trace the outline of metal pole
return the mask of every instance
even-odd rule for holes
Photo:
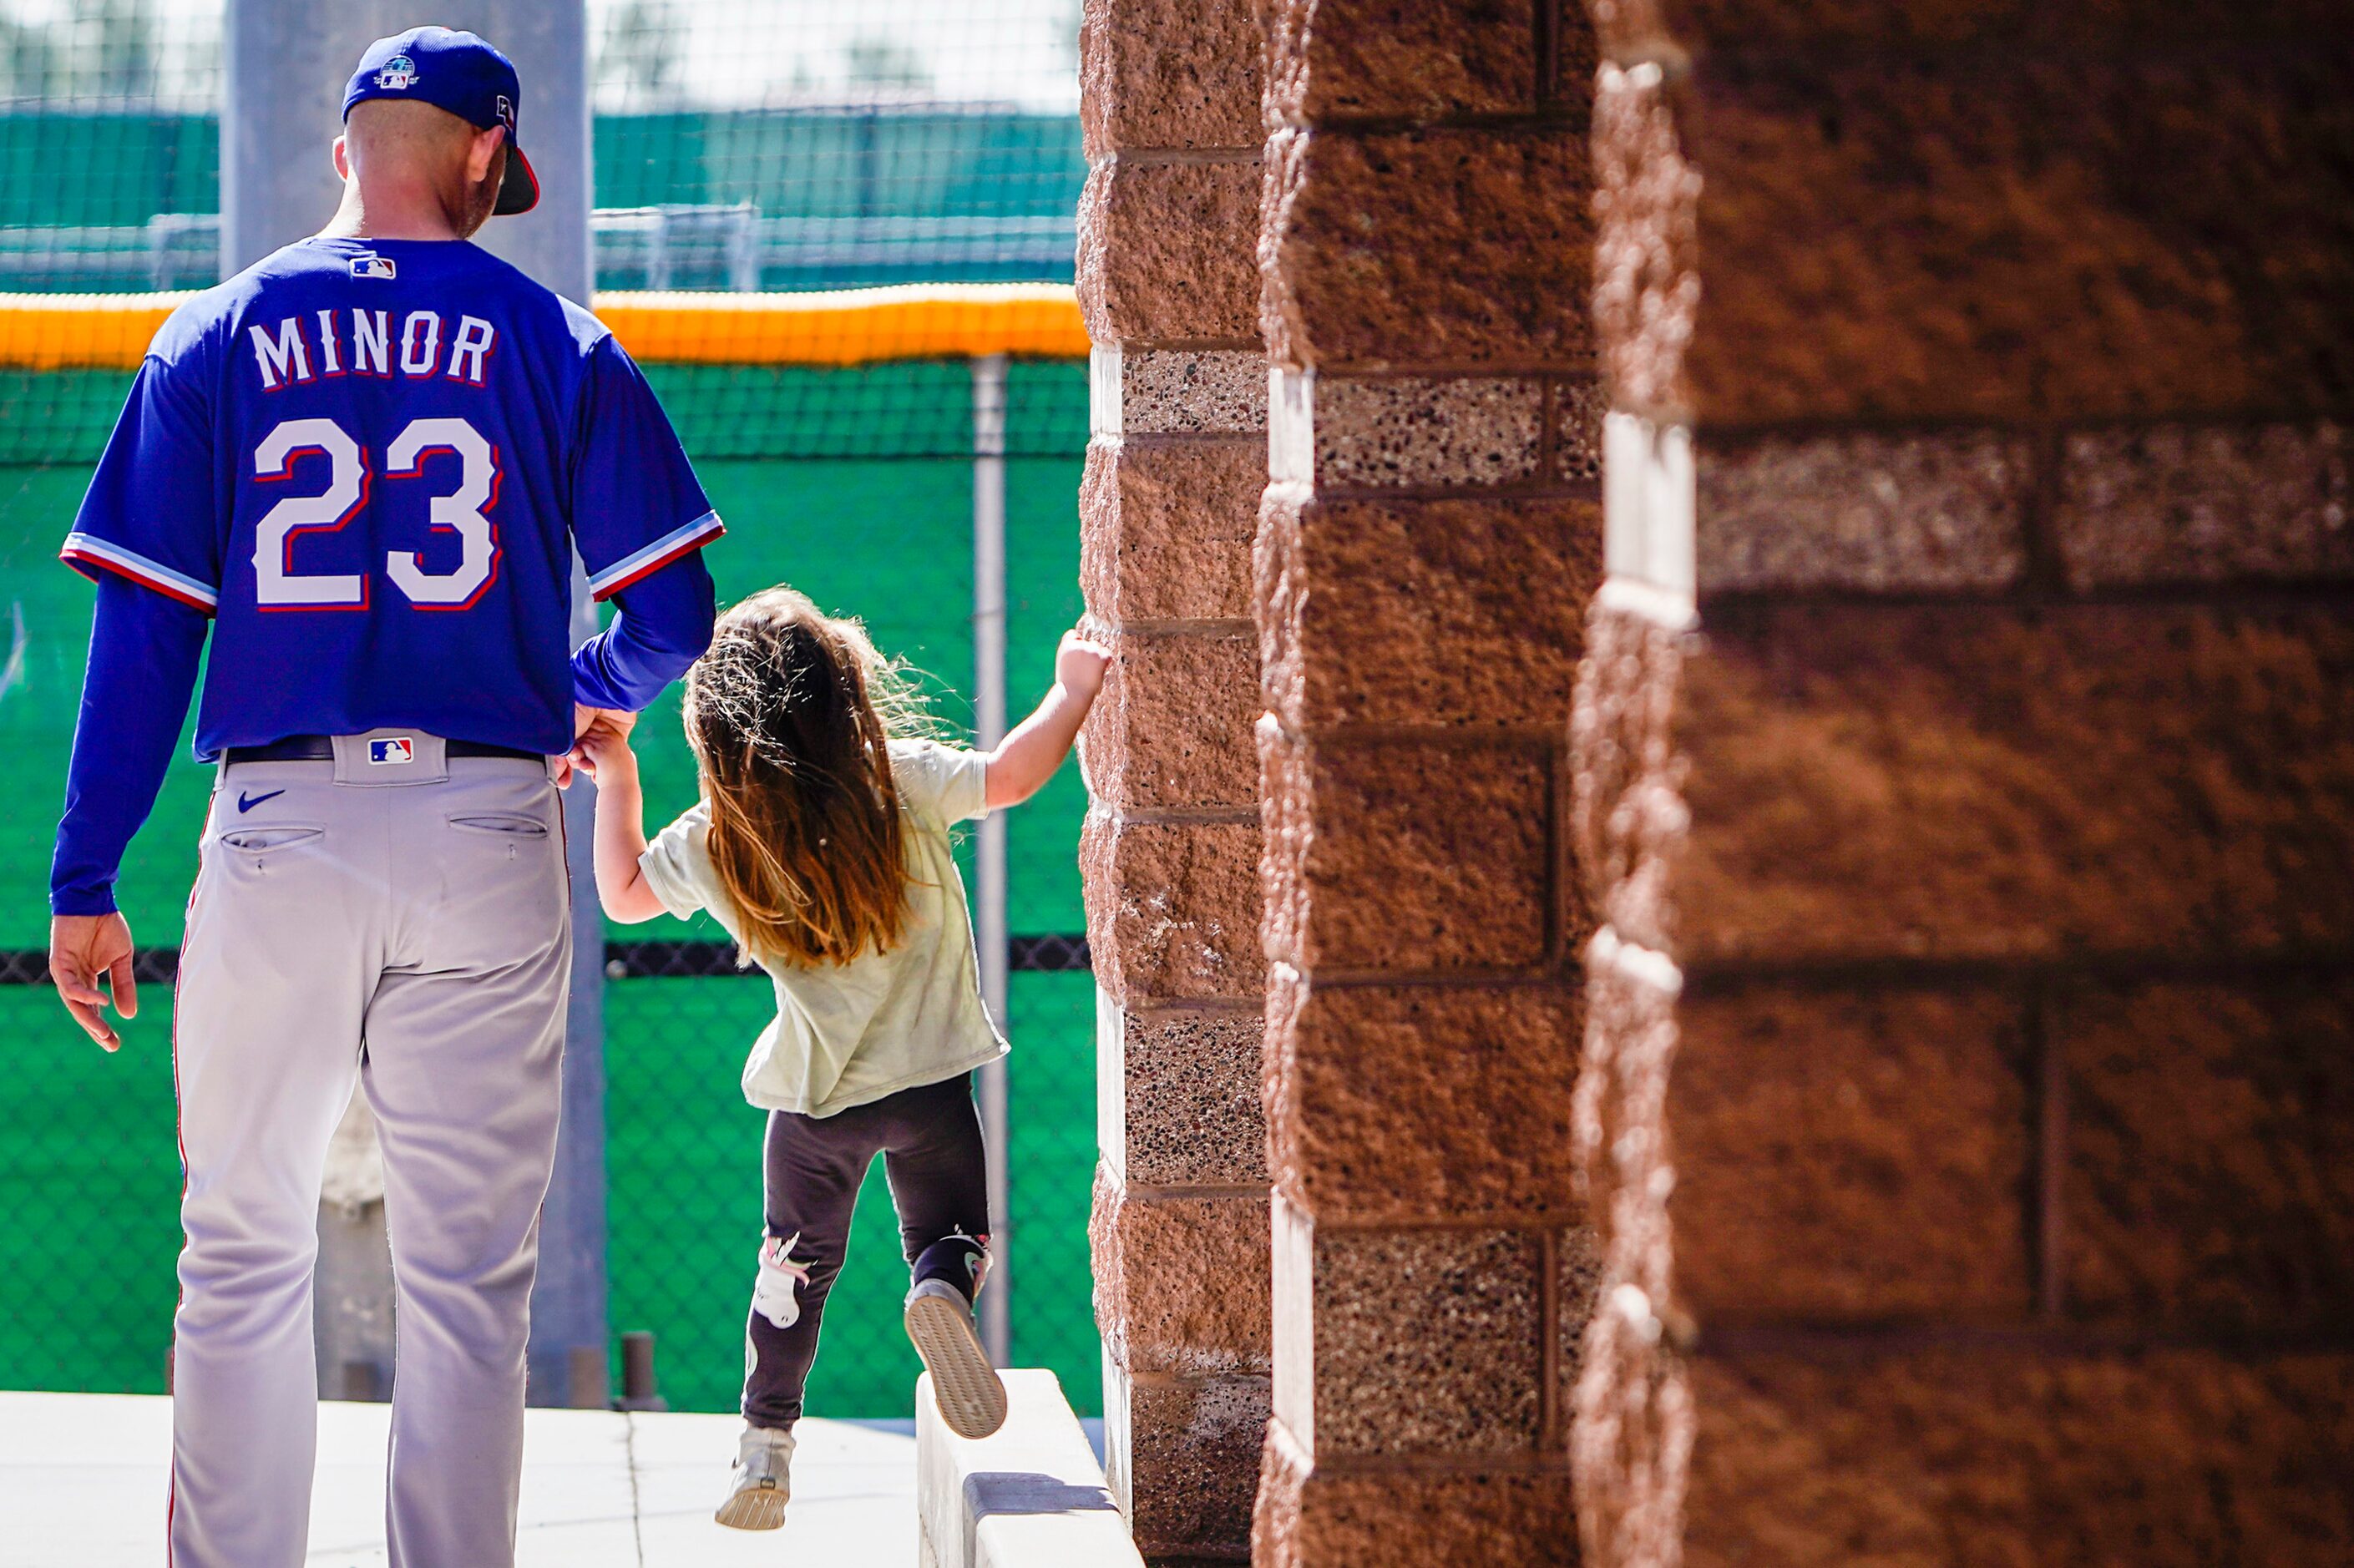
[[[576,1364],[609,1353],[603,1034],[604,927],[592,874],[594,786],[577,779],[565,802],[574,936],[560,1130],[550,1189],[544,1208],[527,1357],[532,1403],[547,1406],[587,1403],[598,1390],[573,1386]],[[480,236],[482,244],[546,286],[585,306],[590,302],[594,274],[588,215],[592,207],[588,33],[583,0],[445,0],[437,20],[481,33],[514,58],[523,89],[517,137],[530,152],[542,185],[539,204],[530,215],[492,219]],[[577,646],[599,628],[584,572],[575,560],[572,639]]]
[[[341,194],[327,152],[339,131],[342,89],[366,44],[417,21],[410,0],[354,0],[325,6],[310,0],[230,0],[226,17],[222,154],[222,268],[228,274],[324,226]],[[566,1404],[574,1347],[607,1354],[601,1002],[602,928],[589,859],[593,797],[584,786],[566,800],[576,938],[557,1171],[544,1212],[529,1360],[534,1400]],[[541,181],[542,199],[532,215],[493,219],[479,240],[541,282],[585,305],[591,293],[588,69],[585,6],[578,0],[443,0],[432,19],[481,33],[514,59],[525,92],[517,128]],[[340,1211],[322,1213],[323,1261],[317,1289],[323,1308],[351,1318],[354,1330],[372,1329],[378,1295],[388,1311],[391,1292],[379,1203],[355,1215],[348,1192]],[[574,641],[596,630],[596,616],[576,563]],[[382,1190],[371,1132],[354,1128],[366,1176]],[[334,1319],[322,1321],[321,1349],[353,1360]],[[331,1387],[342,1377],[341,1361],[329,1368]],[[371,1227],[366,1235],[340,1234],[355,1224]]]
[[[973,432],[973,620],[977,742],[983,749],[995,747],[1006,730],[1004,476],[1007,356],[991,354],[971,363]],[[981,1336],[993,1362],[1003,1367],[1010,1359],[1011,1220],[1008,1202],[1007,1138],[1008,1093],[1005,1064],[1002,1059],[981,1069],[979,1094],[987,1157],[992,1259],[990,1283],[979,1304]],[[981,822],[976,851],[975,932],[982,997],[1001,1033],[1007,1029],[1008,948],[1006,822],[993,813]]]

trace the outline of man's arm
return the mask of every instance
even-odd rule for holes
[[[102,1017],[107,997],[97,987],[101,973],[110,977],[115,1008],[126,1020],[137,1012],[130,932],[115,906],[113,889],[122,853],[153,809],[186,712],[208,623],[203,612],[109,573],[100,573],[90,655],[52,870],[50,974],[69,1013],[105,1050],[116,1049],[120,1037]]]
[[[635,713],[648,705],[709,646],[716,612],[716,589],[699,550],[688,553],[614,594],[618,613],[611,626],[585,642],[573,657],[576,703],[584,707]]]
[[[587,708],[635,713],[647,705],[708,646],[715,613],[714,588],[700,552],[726,531],[649,383],[609,333],[599,336],[588,353],[572,455],[570,524],[596,598],[614,599],[620,612],[610,628],[585,644],[574,658],[576,703]]]

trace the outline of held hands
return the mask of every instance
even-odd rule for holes
[[[1065,633],[1056,651],[1055,681],[1070,694],[1090,704],[1098,694],[1113,655],[1107,647],[1083,637],[1076,628]]]
[[[634,777],[637,763],[628,737],[638,717],[637,714],[595,709],[596,716],[580,735],[569,758],[575,767],[604,789],[626,777]]]
[[[575,704],[576,740],[572,748],[558,760],[557,782],[559,788],[568,788],[572,773],[576,770],[583,772],[594,781],[597,774],[589,765],[586,743],[591,732],[600,728],[622,737],[622,751],[627,754],[626,736],[637,722],[639,715],[625,710],[591,707]]]
[[[96,984],[101,973],[108,978],[115,1009],[124,1020],[135,1017],[138,1006],[133,969],[132,936],[123,916],[118,912],[99,916],[54,916],[48,960],[50,974],[67,1010],[97,1044],[110,1053],[120,1048],[120,1036],[102,1015],[109,998]]]

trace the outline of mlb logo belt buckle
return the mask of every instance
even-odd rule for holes
[[[371,739],[368,743],[368,761],[372,766],[404,765],[413,761],[415,753],[413,738],[405,736]]]

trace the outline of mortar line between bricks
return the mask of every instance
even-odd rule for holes
[[[1357,989],[1469,987],[1486,989],[1577,989],[1584,983],[1580,955],[1575,954],[1543,968],[1501,969],[1472,969],[1429,970],[1390,970],[1331,967],[1299,969],[1300,982],[1312,989],[1353,990]]]
[[[1131,1015],[1150,1012],[1165,1012],[1204,1009],[1218,1003],[1238,1003],[1244,1008],[1254,1011],[1263,1011],[1264,992],[1247,996],[1158,996],[1145,993],[1140,1000],[1131,1002],[1114,998],[1127,1013]]]
[[[1253,338],[1206,336],[1203,337],[1130,338],[1119,340],[1117,344],[1124,355],[1155,353],[1246,354],[1264,359],[1267,353],[1263,340]],[[1100,342],[1095,346],[1113,346]]]
[[[1916,1324],[1846,1327],[1818,1325],[1745,1324],[1700,1328],[1690,1353],[1703,1359],[1778,1354],[1813,1360],[1840,1361],[1941,1350],[2011,1351],[2077,1356],[2135,1354],[2161,1351],[2194,1351],[2227,1355],[2341,1354],[2354,1352],[2354,1334],[2346,1327],[2233,1331],[2142,1325],[2113,1327],[2021,1323],[2011,1325]]]
[[[1123,1186],[1123,1195],[1127,1200],[1248,1199],[1265,1200],[1270,1195],[1271,1188],[1267,1182],[1247,1183],[1154,1183],[1129,1181]]]
[[[1261,812],[1257,804],[1229,807],[1181,807],[1107,809],[1105,813],[1121,825],[1190,826],[1258,825]],[[1097,805],[1107,805],[1098,799]]]
[[[1244,430],[1153,430],[1093,434],[1088,441],[1088,450],[1104,451],[1114,463],[1119,461],[1129,451],[1181,451],[1219,447],[1249,448],[1264,452],[1268,442],[1265,429]]]
[[[1662,423],[1685,424],[1703,448],[1734,448],[1772,440],[1818,440],[1846,437],[1924,438],[1985,435],[2030,440],[2042,435],[2116,434],[2174,429],[2252,433],[2285,426],[2306,429],[2354,422],[2354,408],[2251,408],[2222,412],[2183,411],[2109,415],[2039,416],[2008,418],[1961,415],[1835,418],[1710,423],[1689,411],[1660,406],[1647,408],[1632,400],[1612,403],[1612,409]]]
[[[1295,371],[1313,369],[1320,379],[1357,382],[1405,382],[1424,380],[1496,380],[1597,383],[1601,380],[1590,353],[1570,360],[1553,358],[1520,359],[1402,361],[1386,359],[1378,362],[1335,359],[1320,361],[1313,366],[1288,365],[1283,368]]]
[[[1475,725],[1416,724],[1353,720],[1304,725],[1298,733],[1310,742],[1328,740],[1361,744],[1413,744],[1437,740],[1454,745],[1506,748],[1537,747],[1550,751],[1557,746],[1566,747],[1562,726],[1553,724]]]
[[[1509,111],[1460,111],[1424,119],[1400,115],[1330,113],[1310,121],[1288,111],[1276,119],[1270,130],[1362,138],[1429,133],[1474,133],[1496,139],[1535,140],[1589,134],[1592,120],[1592,103],[1564,100],[1523,109]]]
[[[1238,1372],[1180,1372],[1149,1369],[1122,1369],[1130,1384],[1166,1388],[1195,1387],[1222,1383],[1247,1383],[1271,1386],[1271,1373]]]
[[[1316,1234],[1333,1234],[1463,1233],[1496,1231],[1550,1234],[1591,1224],[1593,1216],[1582,1207],[1456,1212],[1435,1215],[1420,1209],[1392,1213],[1370,1209],[1329,1215],[1317,1213],[1310,1203],[1292,1202],[1309,1215]]]
[[[1124,620],[1112,626],[1116,634],[1151,641],[1170,640],[1188,637],[1225,641],[1255,640],[1258,632],[1256,620],[1246,618],[1163,618],[1136,617]]]
[[[1519,479],[1490,484],[1363,484],[1310,482],[1303,487],[1310,503],[1364,503],[1479,501],[1575,501],[1599,504],[1602,498],[1601,481],[1549,479],[1541,475],[1533,480]]]
[[[2317,575],[2305,580],[2201,580],[2180,578],[2145,584],[2106,584],[2082,590],[2041,591],[2017,578],[1979,588],[1873,590],[1831,585],[1798,584],[1779,588],[1700,590],[1696,603],[1703,631],[1710,617],[1811,609],[1904,609],[1978,608],[2004,611],[2054,610],[2082,608],[2135,608],[2199,609],[2285,609],[2340,603],[2354,597],[2354,572],[2333,577]]]
[[[1129,445],[1146,449],[1187,448],[1209,445],[1246,446],[1263,450],[1267,442],[1265,429],[1249,430],[1140,430],[1122,433],[1096,433],[1089,443],[1114,451]]]
[[[2024,51],[2040,63],[2101,67],[2187,65],[2207,68],[2286,62],[2292,69],[2307,67],[2312,58],[2312,37],[2290,32],[2255,34],[2218,41],[2198,35],[2169,36],[2161,28],[2122,50],[2092,44],[2056,44],[2039,37],[2031,28],[1991,29],[1982,42],[1924,47],[1864,43],[1712,48],[1704,58],[1711,63],[1737,64],[1744,79],[1786,71],[1801,73],[1811,83],[1828,73],[1878,73],[1913,69],[1929,75],[1975,77],[1990,69],[2015,72]],[[1628,40],[1626,54],[1605,48],[1602,63],[1624,66],[1677,60],[1690,69],[1691,51],[1670,34],[1657,33]]]
[[[1238,427],[1225,425],[1190,429],[1183,428],[1129,430],[1122,433],[1092,438],[1091,444],[1099,444],[1115,452],[1129,444],[1147,445],[1160,443],[1174,445],[1181,441],[1243,439],[1263,447],[1268,439],[1264,422],[1255,426]]]
[[[1882,957],[1789,960],[1722,961],[1687,956],[1682,961],[1686,997],[1727,996],[1758,989],[1840,990],[1861,986],[1888,990],[1931,989],[1964,984],[1996,987],[2039,980],[2053,982],[2135,983],[2156,981],[2220,982],[2242,980],[2339,979],[2354,973],[2354,947],[2263,952],[2208,953],[2155,950],[2053,954],[2031,959]]]
[[[1126,1015],[1132,1018],[1149,1019],[1174,1014],[1209,1012],[1257,1016],[1265,1014],[1264,998],[1228,998],[1201,999],[1186,1002],[1169,1004],[1151,1002],[1125,1009]]]
[[[1263,157],[1265,143],[1261,142],[1244,145],[1184,148],[1162,147],[1110,147],[1087,159],[1090,174],[1123,164],[1138,167],[1214,166],[1259,163]]]
[[[1566,1453],[1546,1453],[1533,1446],[1524,1450],[1464,1453],[1453,1451],[1415,1450],[1387,1454],[1329,1454],[1320,1444],[1312,1467],[1319,1478],[1408,1478],[1417,1475],[1456,1476],[1487,1474],[1526,1476],[1568,1476],[1571,1467]]]

